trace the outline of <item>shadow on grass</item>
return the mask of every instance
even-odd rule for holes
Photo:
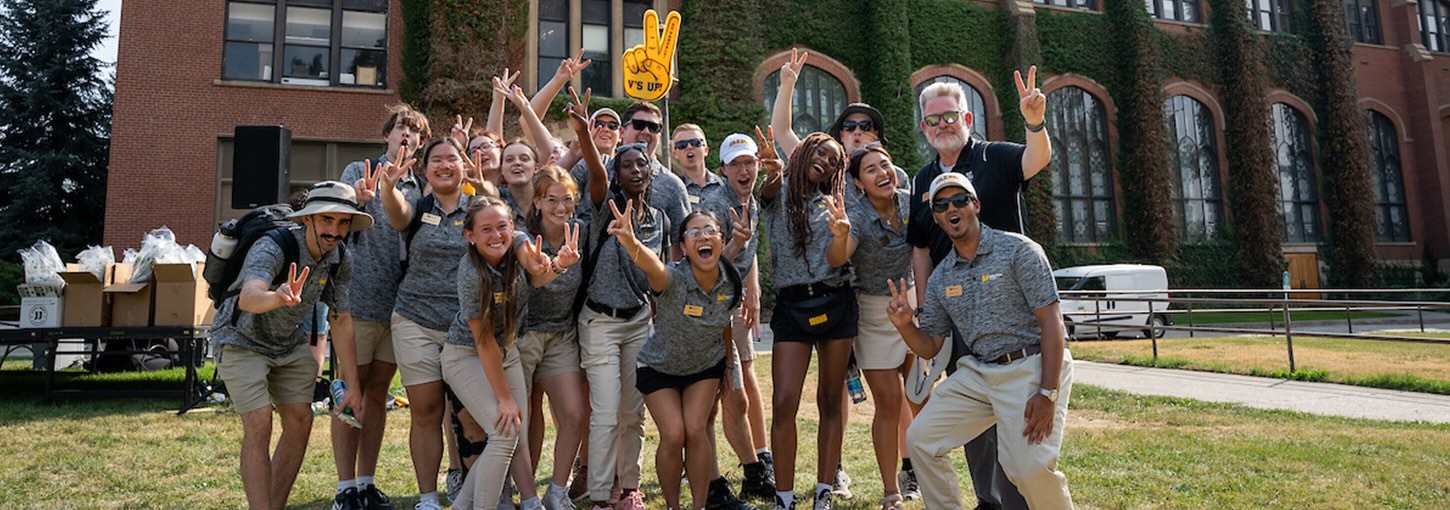
[[[44,403],[45,372],[28,369],[29,360],[21,366],[8,362],[0,373],[0,382],[6,389],[0,393],[0,426],[58,419],[81,419],[111,415],[133,415],[160,412],[175,412],[181,408],[184,388],[185,368],[178,368],[148,372],[131,372],[94,374],[78,370],[61,370],[56,373],[54,389],[62,391],[145,391],[168,392],[173,396],[126,398],[89,397],[81,395],[58,398],[51,404]],[[198,381],[211,382],[215,365],[209,364],[197,370]]]
[[[1150,356],[1126,355],[1116,363],[1123,365],[1157,368],[1177,369],[1221,373],[1236,373],[1260,377],[1309,382],[1325,382],[1375,388],[1435,394],[1450,395],[1450,382],[1429,379],[1413,375],[1401,374],[1382,374],[1370,376],[1362,376],[1339,374],[1320,369],[1304,368],[1291,372],[1286,369],[1266,369],[1259,367],[1250,367],[1247,372],[1208,365],[1176,356],[1159,356],[1156,361]]]

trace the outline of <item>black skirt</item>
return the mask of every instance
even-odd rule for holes
[[[649,394],[664,389],[673,389],[682,391],[689,386],[701,381],[723,378],[726,368],[726,361],[723,357],[716,365],[694,374],[682,375],[665,374],[647,366],[638,366],[636,374],[636,388],[643,394]]]

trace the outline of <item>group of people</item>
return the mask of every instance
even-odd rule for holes
[[[784,65],[770,128],[725,136],[712,172],[711,148],[700,125],[681,124],[671,132],[670,170],[657,151],[666,127],[657,106],[638,101],[620,113],[606,107],[591,112],[574,90],[563,113],[576,140],[566,146],[553,137],[542,122],[551,102],[589,61],[570,57],[532,99],[514,84],[517,73],[494,78],[494,103],[482,130],[460,116],[448,135],[433,138],[426,116],[404,105],[394,108],[381,129],[388,149],[376,159],[349,164],[340,180],[317,183],[293,214],[300,253],[292,264],[270,238],[248,250],[234,297],[224,302],[211,335],[220,341],[219,369],[243,423],[241,474],[250,508],[283,508],[298,472],[312,424],[311,400],[319,363],[310,353],[304,321],[323,302],[336,352],[333,367],[349,389],[333,411],[353,413],[361,428],[332,419],[331,438],[339,483],[333,509],[393,508],[375,481],[391,380],[400,372],[411,415],[408,444],[422,510],[441,509],[438,479],[448,443],[446,487],[453,508],[514,508],[572,509],[582,496],[593,509],[642,510],[641,469],[646,409],[659,436],[654,465],[664,503],[679,510],[683,483],[689,482],[691,508],[750,510],[722,475],[713,427],[717,417],[744,474],[739,496],[772,502],[778,510],[805,506],[796,496],[797,415],[813,350],[817,358],[817,485],[808,492],[816,510],[851,494],[841,455],[847,412],[846,375],[852,363],[861,370],[875,405],[870,435],[882,482],[881,509],[900,510],[905,499],[923,498],[928,508],[962,507],[951,456],[963,444],[980,508],[1071,508],[1066,480],[1056,466],[1072,379],[1055,286],[1043,250],[1024,235],[1021,190],[1052,156],[1034,69],[1017,78],[1027,144],[973,140],[965,95],[957,84],[934,83],[920,93],[921,129],[938,155],[910,179],[885,148],[885,118],[868,104],[851,103],[829,129],[800,138],[791,130],[792,90],[808,56],[801,52]],[[765,403],[753,364],[761,311],[760,264],[768,262],[776,297],[770,314],[772,399]],[[555,429],[548,486],[541,493],[533,480],[542,456],[545,394]],[[512,103],[523,137],[504,143],[503,112]],[[274,454],[269,448],[274,407],[283,427]],[[768,261],[756,259],[761,235],[769,238]],[[941,369],[949,378],[930,390]]]

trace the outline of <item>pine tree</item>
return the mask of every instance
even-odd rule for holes
[[[16,259],[15,251],[44,238],[65,254],[72,254],[88,243],[99,243],[102,232],[112,104],[111,83],[102,73],[105,64],[89,54],[106,37],[108,26],[103,12],[96,9],[96,0],[0,0],[0,257]]]

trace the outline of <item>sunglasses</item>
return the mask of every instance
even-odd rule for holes
[[[704,236],[715,236],[721,234],[721,230],[713,225],[708,225],[702,228],[698,227],[689,229],[684,232],[684,237],[691,239],[695,239]]]
[[[646,130],[652,133],[660,133],[662,128],[660,124],[658,123],[640,119],[632,119],[630,122],[630,126],[637,131],[644,131]]]
[[[956,124],[961,118],[962,112],[951,111],[938,114],[925,116],[923,120],[928,126],[935,127],[942,123],[944,121],[948,124]]]
[[[617,130],[621,124],[619,122],[615,121],[595,120],[592,126],[596,128],[600,127],[604,127],[610,130]]]
[[[848,120],[842,122],[842,130],[845,132],[852,132],[858,129],[864,132],[871,132],[875,130],[874,122],[870,120],[853,121]]]
[[[704,139],[695,139],[681,140],[674,142],[674,149],[681,150],[691,147],[699,148],[704,145]]]
[[[931,202],[932,209],[939,213],[947,211],[950,206],[960,209],[964,209],[972,200],[971,195],[964,193],[945,198],[936,199]]]

